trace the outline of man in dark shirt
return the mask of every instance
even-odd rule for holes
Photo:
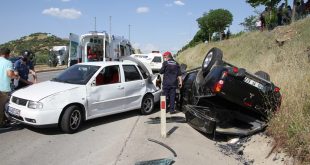
[[[14,70],[17,71],[20,77],[19,79],[18,86],[14,89],[16,90],[22,88],[26,86],[31,85],[37,81],[36,72],[34,71],[34,67],[32,61],[30,61],[29,57],[30,55],[28,51],[24,52],[21,58],[22,59],[17,60],[14,64]],[[30,73],[33,77],[33,80],[35,81],[32,82],[28,80],[28,76]]]
[[[182,81],[180,67],[178,63],[172,58],[172,54],[169,52],[165,52],[163,55],[165,61],[164,61],[160,70],[160,74],[164,74],[163,77],[163,91],[167,101],[167,105],[169,104],[170,106],[170,110],[169,108],[170,113],[175,113],[175,109],[174,108],[176,91],[177,87],[181,88],[182,86]]]

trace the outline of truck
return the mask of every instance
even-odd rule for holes
[[[68,66],[74,65],[74,64],[82,62],[97,61],[118,61],[121,57],[128,56],[134,53],[134,49],[133,49],[129,40],[123,37],[109,34],[105,32],[90,31],[90,32],[79,36],[70,32],[69,40],[70,38],[69,51],[69,59]]]
[[[55,56],[57,60],[57,64],[60,65],[64,65],[68,63],[69,49],[69,47],[67,46],[53,46],[52,49],[51,48],[49,52],[50,54],[51,55]]]

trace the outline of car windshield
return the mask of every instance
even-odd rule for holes
[[[85,85],[96,72],[100,67],[101,66],[87,65],[74,65],[65,70],[56,77],[52,79],[52,81],[68,83],[73,84],[78,84]]]

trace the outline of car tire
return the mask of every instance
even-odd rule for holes
[[[146,94],[142,100],[141,107],[141,112],[143,115],[147,115],[152,113],[154,109],[154,99],[152,95],[148,94],[147,95]]]
[[[218,64],[218,65],[222,63],[223,53],[219,48],[218,48],[215,47],[210,50],[209,51],[206,55],[203,61],[202,66],[202,70],[204,74],[204,76],[207,75],[213,66],[214,64]],[[206,59],[207,61],[205,64]]]
[[[70,133],[70,134],[76,132],[80,126],[82,122],[82,112],[80,108],[80,107],[74,105],[72,106],[68,106],[70,107],[66,108],[63,114],[61,119],[60,126],[63,132]]]
[[[258,71],[253,74],[257,75],[259,77],[264,79],[270,81],[270,77],[269,74],[263,71]]]

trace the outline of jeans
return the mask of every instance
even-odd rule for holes
[[[5,115],[4,113],[5,109],[5,105],[9,99],[8,93],[6,92],[1,92],[0,90],[0,125],[2,125],[5,119]]]
[[[164,93],[164,96],[166,96],[167,110],[168,112],[168,107],[169,109],[169,111],[172,112],[174,111],[175,104],[176,88],[177,87],[165,87],[164,85],[163,89]],[[168,104],[169,106],[170,104],[170,109],[169,107]]]

